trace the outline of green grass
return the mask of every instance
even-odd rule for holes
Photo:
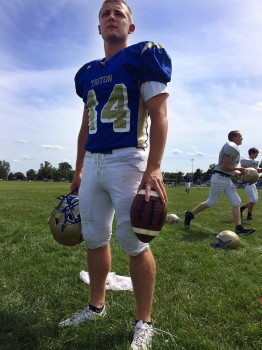
[[[245,350],[262,348],[262,304],[258,301],[262,294],[262,230],[261,201],[254,207],[253,222],[243,220],[244,227],[257,227],[257,233],[242,238],[240,248],[233,251],[225,251],[212,248],[210,244],[214,239],[215,234],[225,229],[234,230],[230,205],[226,198],[222,197],[218,205],[196,216],[189,231],[183,228],[183,213],[208,197],[208,188],[192,188],[188,196],[182,188],[167,188],[169,200],[167,212],[175,212],[181,219],[181,225],[165,225],[159,237],[152,241],[151,246],[156,259],[157,267],[156,289],[153,308],[153,316],[154,326],[172,334],[173,338],[168,335],[159,335],[154,337],[154,349],[203,350]],[[107,304],[108,316],[101,321],[67,329],[58,329],[58,322],[86,306],[88,298],[88,286],[79,279],[80,270],[87,270],[85,246],[81,245],[71,248],[62,246],[54,241],[49,231],[47,220],[53,206],[58,204],[57,195],[69,193],[69,184],[55,183],[9,182],[0,182],[0,287],[0,328],[0,350],[28,349],[33,350],[48,349],[79,350],[128,349],[133,331],[134,300],[131,292],[107,291]],[[113,238],[111,243],[113,256],[112,270],[120,275],[128,275],[127,258]],[[239,190],[242,201],[246,201],[245,191]]]

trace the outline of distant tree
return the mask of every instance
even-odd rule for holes
[[[61,162],[60,164],[59,162],[58,169],[60,176],[60,178],[65,180],[68,181],[70,180],[70,175],[69,177],[71,170],[72,172],[72,167],[69,163],[65,162]]]
[[[60,180],[63,178],[62,173],[60,170],[53,168],[52,175],[52,180],[56,182],[62,181]]]
[[[0,179],[8,179],[8,175],[10,172],[10,164],[8,162],[4,161],[0,161]]]
[[[211,176],[213,173],[214,169],[216,165],[214,162],[213,164],[211,164],[209,165],[209,169],[207,171],[203,176],[203,181],[207,181],[210,180]]]
[[[15,179],[14,173],[10,172],[8,176],[8,180],[10,181],[14,181]]]
[[[183,174],[184,176],[183,172],[179,171],[177,173],[169,172],[164,172],[162,173],[163,177],[165,183],[170,183],[172,182],[176,184],[181,183],[179,182],[183,181]]]
[[[26,177],[27,175],[28,180],[36,180],[37,176],[37,174],[35,170],[31,169],[26,172]]]
[[[163,179],[163,180],[165,183],[174,182],[175,180],[175,173],[168,172],[164,172],[162,173]]]
[[[58,169],[59,170],[65,171],[72,170],[72,167],[69,163],[65,162],[61,162],[60,164],[59,162]]]
[[[180,171],[179,171],[175,174],[176,176],[176,181],[178,184],[183,181],[184,173]]]
[[[198,168],[198,170],[197,168],[193,175],[193,183],[195,183],[199,178],[202,182],[202,178],[203,170],[202,170]]]
[[[46,161],[45,162],[40,164],[40,168],[37,173],[37,176],[38,180],[49,179],[51,180],[52,178],[53,173],[55,169],[56,168],[53,168],[50,162]]]
[[[70,170],[67,175],[68,176],[67,180],[70,182],[72,182],[74,175],[75,171],[74,170]]]
[[[24,180],[25,179],[25,175],[21,172],[18,172],[14,173],[14,179],[17,180]]]

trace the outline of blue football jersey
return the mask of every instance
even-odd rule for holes
[[[185,175],[184,177],[184,181],[187,182],[191,182],[192,178],[190,175]]]
[[[123,49],[106,61],[102,60],[94,60],[84,65],[77,73],[75,77],[76,92],[83,100],[88,110],[89,122],[88,138],[85,149],[91,152],[104,152],[119,148],[130,147],[140,147],[145,148],[147,140],[147,120],[148,114],[142,97],[140,91],[141,84],[148,81],[154,81],[166,84],[171,80],[171,73],[172,67],[170,58],[162,46],[153,42],[146,41],[135,44]]]

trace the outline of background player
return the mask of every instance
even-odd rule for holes
[[[248,203],[240,207],[241,217],[243,212],[246,208],[248,209],[247,220],[252,220],[252,214],[254,206],[258,201],[258,192],[255,184],[246,183],[244,189],[248,197]],[[257,148],[253,147],[248,150],[249,158],[242,158],[241,161],[241,166],[245,168],[251,167],[256,169],[261,174],[262,170],[259,166],[259,161],[257,160],[256,159],[259,153],[259,151]]]
[[[210,207],[215,205],[218,201],[219,197],[224,193],[228,198],[232,205],[232,209],[235,226],[235,232],[240,236],[246,235],[255,232],[256,230],[252,228],[246,229],[241,225],[240,208],[241,199],[237,193],[236,188],[230,177],[233,175],[240,175],[245,173],[245,168],[241,167],[237,167],[240,159],[240,152],[238,146],[242,144],[243,139],[241,133],[237,130],[229,132],[228,137],[229,141],[225,143],[220,152],[219,157],[219,161],[215,168],[214,172],[211,178],[211,183],[209,197],[206,201],[201,203],[191,211],[185,211],[184,225],[186,229],[189,229],[191,220],[194,219],[195,215]]]
[[[83,99],[85,105],[78,140],[78,148],[75,174],[71,185],[72,189],[79,188],[79,201],[83,236],[87,246],[87,260],[90,279],[89,306],[72,317],[60,323],[60,327],[75,325],[105,316],[105,304],[106,278],[111,266],[110,240],[112,231],[112,221],[116,213],[116,237],[123,250],[129,255],[129,266],[136,304],[135,318],[136,322],[134,337],[131,345],[132,349],[145,349],[150,346],[152,337],[151,312],[156,271],[154,258],[148,244],[140,242],[133,232],[130,222],[130,208],[134,197],[138,190],[145,186],[146,190],[145,200],[149,200],[151,187],[157,191],[162,201],[166,202],[167,198],[160,167],[165,146],[167,133],[167,84],[171,77],[171,61],[162,45],[146,41],[128,47],[128,38],[135,30],[130,9],[124,1],[104,1],[99,13],[99,32],[103,39],[105,54],[104,58],[86,63],[75,76],[76,93]],[[149,155],[145,150],[147,143],[147,118],[149,114],[151,119],[150,132],[150,146]]]
[[[200,179],[197,179],[196,184],[199,191],[201,184],[202,183]]]
[[[191,186],[192,176],[188,173],[186,173],[185,177],[184,175],[185,189],[185,193],[186,191],[188,195],[189,194],[190,186]]]

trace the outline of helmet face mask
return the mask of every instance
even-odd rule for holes
[[[223,230],[225,231],[220,232],[216,237],[217,242],[212,242],[211,245],[212,247],[224,249],[236,249],[240,244],[240,239],[238,235],[235,232],[227,230]]]
[[[59,243],[66,246],[74,246],[83,242],[83,239],[81,231],[81,220],[79,210],[79,200],[77,196],[69,194],[58,198],[63,200],[61,200],[57,207],[54,208],[50,216],[48,221],[50,229],[54,239]]]

